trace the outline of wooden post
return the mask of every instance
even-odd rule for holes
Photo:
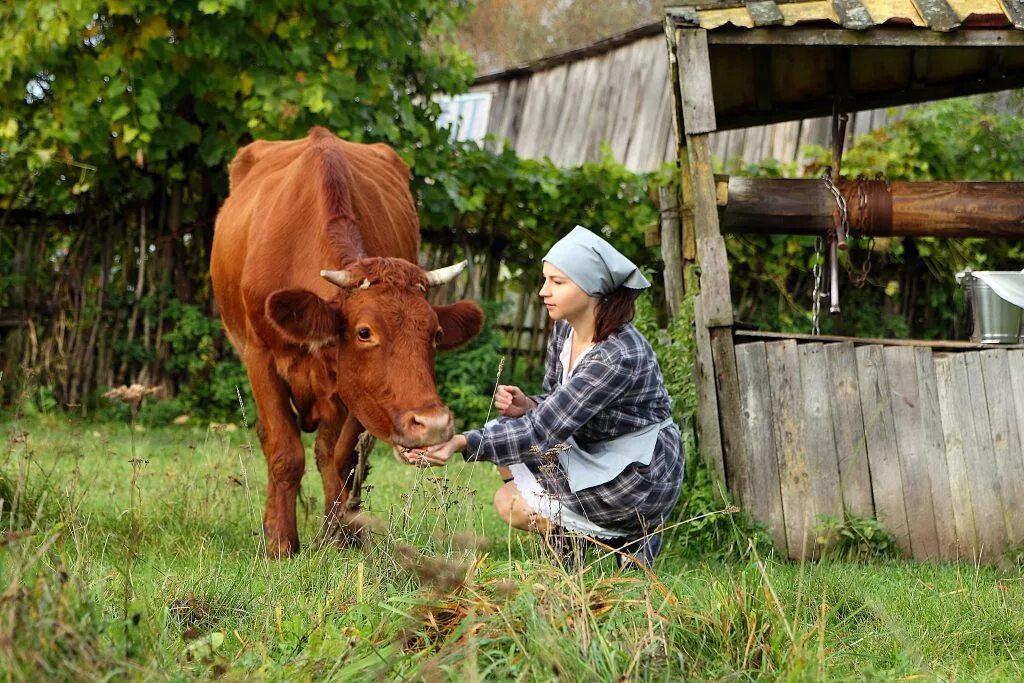
[[[682,112],[681,148],[687,152],[682,177],[684,236],[683,250],[685,255],[689,234],[694,236],[697,258],[700,265],[700,310],[702,321],[697,336],[706,340],[699,348],[711,356],[698,359],[705,373],[714,372],[715,394],[704,399],[717,401],[721,448],[715,453],[715,439],[706,440],[701,449],[702,455],[722,480],[726,479],[730,459],[743,460],[743,443],[740,419],[740,397],[735,352],[732,335],[732,309],[725,244],[719,230],[715,180],[711,163],[709,133],[716,128],[706,30],[698,28],[683,28],[675,32],[679,83],[677,109]],[[714,413],[706,406],[701,408],[699,417],[708,417]],[[703,432],[707,435],[709,425],[704,424]]]
[[[665,293],[670,315],[674,317],[678,315],[684,293],[682,263],[682,255],[678,198],[673,187],[659,189],[659,200],[661,216],[661,247],[664,270]]]

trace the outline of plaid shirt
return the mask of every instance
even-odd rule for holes
[[[563,385],[559,385],[562,374],[560,354],[572,328],[562,320],[555,324],[547,354],[543,394],[532,397],[539,405],[521,417],[502,419],[477,430],[466,432],[467,446],[464,456],[467,461],[486,460],[502,466],[522,462],[535,472],[544,488],[568,507],[606,528],[639,532],[662,522],[677,501],[683,477],[683,462],[680,434],[675,424],[661,430],[650,465],[631,464],[612,481],[572,493],[556,459],[542,454],[573,436],[584,449],[588,443],[616,438],[670,418],[671,407],[654,351],[644,337],[631,324],[593,347],[578,363]]]

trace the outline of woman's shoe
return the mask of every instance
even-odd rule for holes
[[[638,537],[625,537],[621,539],[616,539],[618,545],[611,545],[617,550],[616,559],[618,568],[625,570],[636,570],[642,567],[651,568],[655,559],[662,549],[663,542],[660,534],[651,533]]]

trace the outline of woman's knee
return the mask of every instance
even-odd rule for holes
[[[518,529],[527,530],[531,528],[531,520],[532,512],[513,482],[508,482],[498,489],[494,497],[495,507],[500,517],[508,524]]]
[[[513,482],[507,482],[496,490],[493,500],[496,510],[501,518],[508,523],[511,523],[512,511],[518,491],[515,487]]]

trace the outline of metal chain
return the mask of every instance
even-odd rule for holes
[[[853,257],[852,236],[851,234],[851,247],[847,254],[846,266],[851,284],[857,288],[863,288],[867,282],[871,267],[871,263],[875,242],[874,236],[868,236],[866,243],[866,255],[860,266],[855,265]],[[868,192],[866,184],[858,182],[856,194],[856,198],[859,215],[863,216],[868,213]],[[882,174],[878,174],[874,180],[886,180]]]
[[[825,185],[832,194],[839,209],[842,231],[843,235],[849,235],[848,209],[845,197],[833,183],[831,177],[831,167],[825,167],[822,175],[822,179]]]
[[[820,307],[821,299],[829,295],[822,289],[822,277],[825,240],[819,235],[815,241],[815,254],[812,269],[814,284],[812,295],[812,335],[820,335]],[[841,234],[849,235],[848,208],[844,197],[831,180],[832,167],[824,167],[821,178],[832,195],[839,209],[841,225]],[[837,240],[837,230],[834,228],[829,231],[829,241]],[[832,277],[836,277],[833,272]]]
[[[852,285],[857,288],[863,288],[867,283],[871,267],[871,260],[876,239],[872,236],[868,238],[866,246],[866,255],[859,267],[854,264],[852,256],[853,250],[851,249],[848,253],[847,262],[846,266],[850,279]]]
[[[819,235],[815,240],[815,254],[812,269],[814,283],[812,297],[812,335],[816,336],[820,334],[820,302],[824,295],[822,288],[822,270],[824,239]]]

